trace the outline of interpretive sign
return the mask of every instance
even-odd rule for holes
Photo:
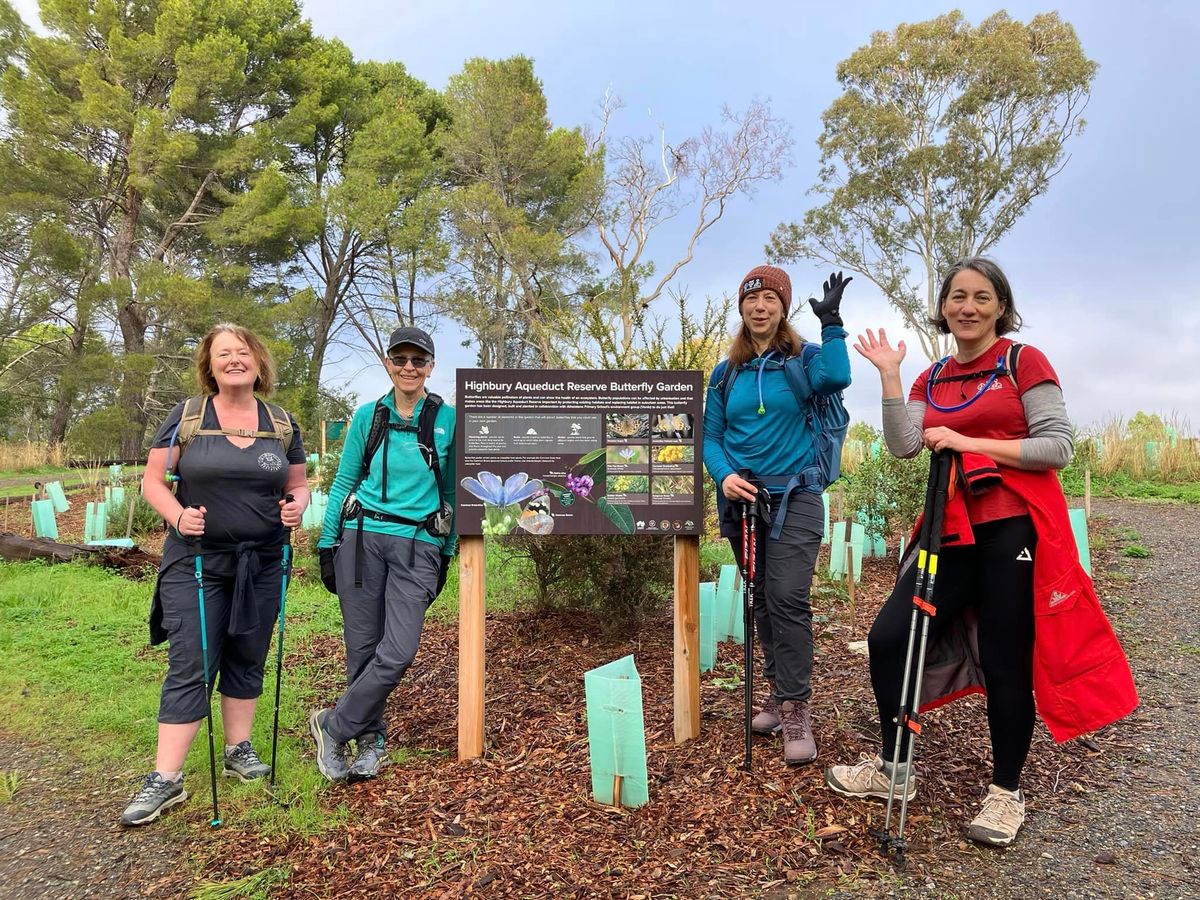
[[[700,371],[612,371],[460,369],[457,374],[457,531],[463,535],[507,534],[522,530],[532,534],[648,534],[699,535],[703,527],[701,438],[703,377]]]

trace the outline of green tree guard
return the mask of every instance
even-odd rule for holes
[[[584,673],[593,797],[598,803],[628,807],[637,807],[649,802],[641,683],[632,654]]]

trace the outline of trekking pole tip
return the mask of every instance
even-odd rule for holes
[[[209,823],[211,828],[218,828],[222,826],[222,820],[218,818],[214,818]]]

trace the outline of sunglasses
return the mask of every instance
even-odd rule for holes
[[[405,368],[410,362],[415,369],[421,369],[427,366],[431,361],[429,357],[423,356],[394,355],[389,357],[390,361],[396,368],[401,369]]]

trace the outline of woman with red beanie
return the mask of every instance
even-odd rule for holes
[[[1008,279],[993,261],[978,256],[957,262],[943,278],[934,325],[955,338],[957,350],[919,375],[904,403],[899,367],[906,353],[903,341],[893,349],[883,330],[860,337],[854,348],[880,370],[884,433],[890,452],[907,459],[923,448],[955,454],[958,473],[947,501],[921,696],[922,712],[969,693],[985,692],[993,760],[991,783],[967,836],[995,847],[1011,844],[1025,819],[1025,800],[1019,780],[1030,747],[1036,708],[1059,743],[1112,722],[1130,712],[1138,702],[1128,664],[1079,561],[1057,470],[1066,466],[1073,452],[1072,433],[1056,373],[1041,351],[1006,337],[1021,326]],[[917,568],[913,551],[904,560],[894,591],[879,612],[868,637],[871,674],[886,757],[865,755],[857,765],[835,765],[826,771],[826,785],[843,796],[887,798],[892,777],[914,797],[917,785],[906,770],[912,729],[897,724]],[[899,762],[893,766],[898,728],[901,734]]]
[[[721,534],[729,538],[739,559],[743,559],[738,508],[744,503],[755,503],[771,527],[757,542],[756,571],[766,575],[755,583],[754,617],[771,693],[752,724],[756,733],[784,733],[783,759],[789,766],[812,763],[818,752],[812,728],[810,704],[813,649],[810,589],[824,526],[817,439],[806,402],[802,404],[796,388],[799,383],[808,394],[832,395],[850,385],[850,369],[839,305],[848,279],[836,274],[825,283],[822,301],[808,301],[820,321],[822,344],[807,344],[788,322],[792,293],[789,276],[780,268],[764,265],[751,269],[738,285],[738,308],[741,322],[733,338],[729,358],[714,368],[706,398],[703,445],[705,466],[716,483]]]

